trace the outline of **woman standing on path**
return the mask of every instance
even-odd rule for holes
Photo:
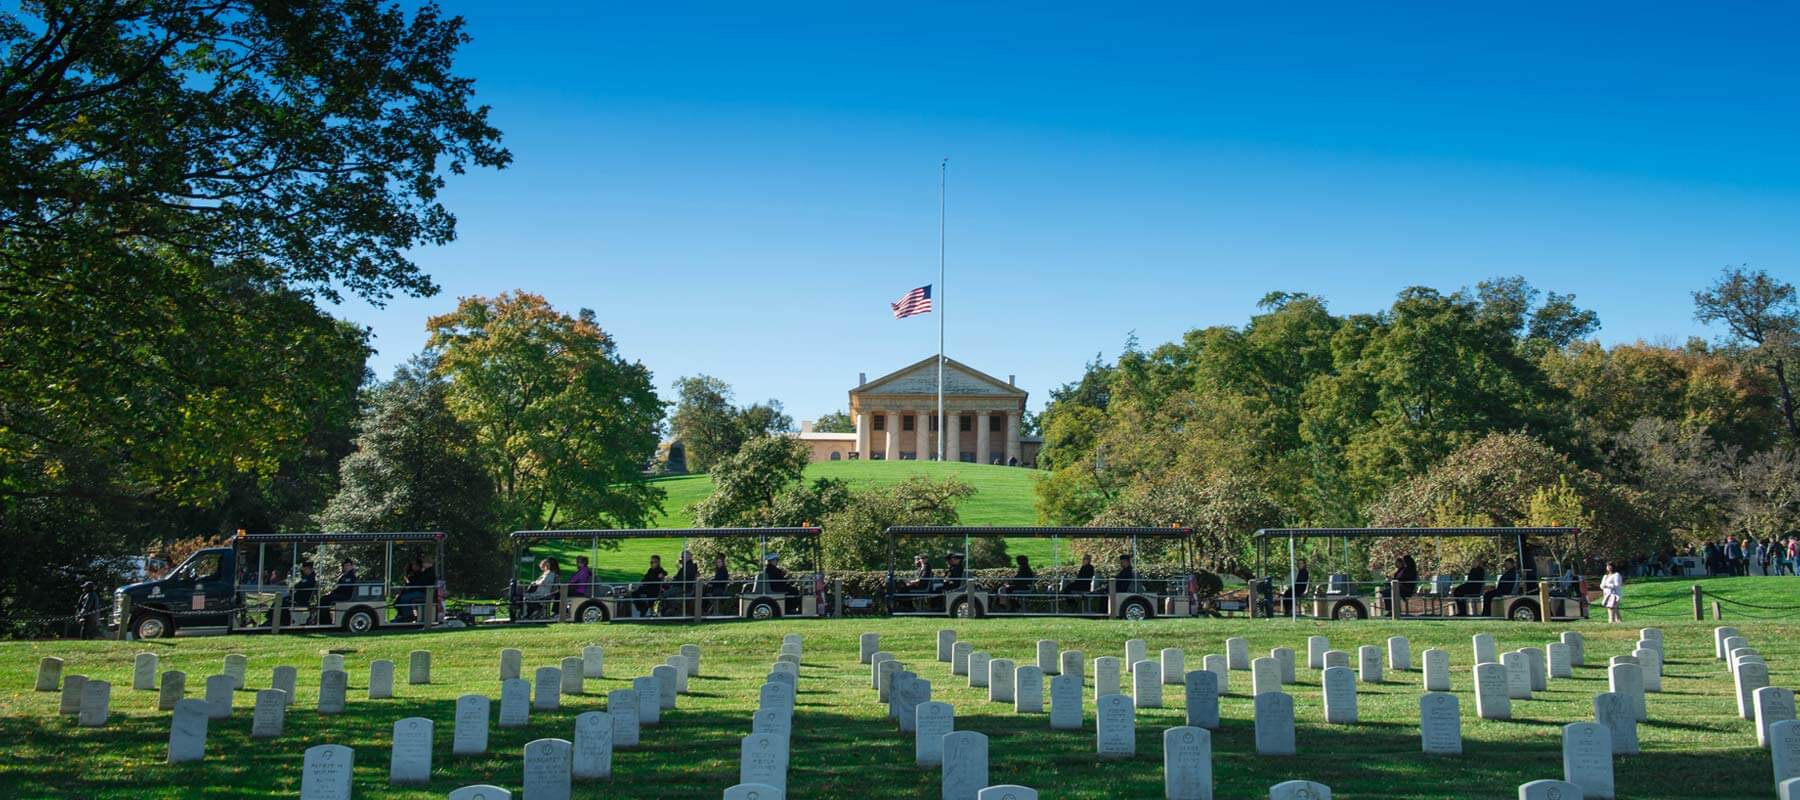
[[[1619,608],[1622,598],[1623,576],[1617,570],[1616,564],[1609,561],[1606,565],[1606,572],[1600,583],[1602,594],[1601,603],[1607,610],[1609,623],[1616,623],[1622,621]]]

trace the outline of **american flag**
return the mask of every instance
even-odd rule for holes
[[[930,284],[914,289],[905,294],[899,301],[891,304],[895,320],[915,315],[932,312],[931,289]]]

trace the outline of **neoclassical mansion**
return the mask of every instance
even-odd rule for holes
[[[849,412],[857,427],[854,433],[815,432],[807,422],[796,436],[810,445],[813,461],[937,459],[937,356],[931,356],[871,381],[861,374],[857,386],[849,390]],[[944,410],[951,423],[945,445],[953,460],[974,463],[1033,465],[1042,439],[1020,434],[1028,393],[1015,385],[1012,375],[1004,381],[949,358],[944,365]]]

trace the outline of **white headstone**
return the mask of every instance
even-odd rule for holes
[[[394,723],[390,759],[390,785],[426,783],[430,780],[434,724],[429,718],[412,717],[399,720]]]
[[[1637,723],[1630,700],[1624,696],[1613,692],[1597,693],[1594,698],[1594,720],[1607,728],[1609,732],[1614,754],[1625,755],[1636,755],[1639,751],[1637,729]]]
[[[1545,650],[1547,655],[1549,677],[1554,678],[1563,678],[1572,677],[1572,663],[1569,646],[1565,643],[1559,641],[1546,644]]]
[[[792,721],[791,716],[776,709],[763,709],[752,713],[752,725],[751,732],[755,734],[769,734],[778,736],[785,739],[791,737]]]
[[[534,674],[532,705],[533,710],[558,710],[560,706],[561,670],[555,667],[539,667]]]
[[[1511,708],[1508,690],[1508,679],[1506,667],[1498,663],[1485,663],[1476,665],[1473,669],[1477,716],[1482,719],[1490,719],[1503,720],[1511,718]]]
[[[1255,748],[1258,755],[1295,755],[1294,713],[1292,696],[1282,693],[1275,693],[1253,697],[1255,730]]]
[[[553,738],[532,740],[524,746],[522,790],[526,800],[570,800],[572,793],[572,743],[568,740]]]
[[[347,671],[344,654],[334,653],[327,653],[322,656],[321,661],[321,671],[330,670]]]
[[[1460,723],[1460,701],[1456,695],[1445,692],[1429,692],[1421,696],[1419,703],[1420,719],[1421,751],[1428,754],[1459,754],[1463,753]]]
[[[1346,651],[1338,650],[1327,650],[1324,656],[1324,660],[1325,668],[1342,667],[1347,668],[1351,666],[1350,654]]]
[[[1358,721],[1356,693],[1356,677],[1354,672],[1345,667],[1328,667],[1322,673],[1324,715],[1326,723],[1339,724],[1352,724]]]
[[[1098,699],[1096,715],[1096,739],[1098,756],[1103,759],[1130,758],[1135,755],[1135,707],[1133,699],[1123,695],[1113,694]],[[1144,662],[1139,662],[1139,667],[1144,668]]]
[[[1569,647],[1570,663],[1575,667],[1585,666],[1585,639],[1581,633],[1573,631],[1565,631],[1560,636],[1560,641]]]
[[[575,731],[572,743],[572,777],[577,780],[596,780],[612,777],[613,727],[609,712],[589,711],[578,715],[575,720]]]
[[[1160,653],[1160,671],[1164,684],[1179,685],[1185,672],[1184,663],[1184,652],[1179,648],[1163,648]]]
[[[983,788],[977,795],[977,800],[1039,800],[1038,792],[1032,788],[1011,784],[1003,784]]]
[[[1014,702],[1016,692],[1014,683],[1016,664],[1010,659],[992,659],[988,664],[987,685],[989,689],[988,698],[990,702],[1009,703]]]
[[[507,789],[492,785],[481,784],[461,787],[450,792],[447,800],[512,800],[512,793]]]
[[[937,634],[937,661],[942,662],[950,662],[952,658],[952,652],[956,637],[955,631],[948,629],[938,629]]]
[[[1633,654],[1637,659],[1642,671],[1645,691],[1660,693],[1662,689],[1662,673],[1663,659],[1660,651],[1649,648],[1638,648]]]
[[[1763,663],[1756,661],[1742,661],[1738,664],[1735,682],[1737,705],[1741,719],[1754,719],[1754,691],[1769,685],[1767,666]]]
[[[1770,750],[1775,782],[1778,786],[1787,781],[1800,777],[1800,721],[1788,720],[1773,723],[1770,727]]]
[[[185,698],[185,673],[176,670],[162,672],[160,679],[158,706],[158,710],[173,710],[180,701]]]
[[[1307,658],[1308,668],[1312,670],[1320,670],[1324,668],[1324,653],[1330,649],[1328,639],[1324,636],[1315,635],[1307,637]]]
[[[1015,713],[1042,713],[1044,709],[1044,680],[1042,672],[1034,665],[1018,666],[1015,671],[1015,694],[1014,709]]]
[[[242,654],[229,654],[224,657],[221,674],[229,676],[234,680],[234,690],[239,690],[245,688],[245,682],[247,671],[247,657]]]
[[[206,701],[197,699],[183,699],[176,702],[172,713],[168,750],[168,764],[202,760],[204,756],[211,707]]]
[[[1146,641],[1141,639],[1130,639],[1125,642],[1124,651],[1123,667],[1128,672],[1134,668],[1136,663],[1145,659],[1148,651]]]
[[[1579,722],[1565,725],[1563,729],[1563,760],[1564,780],[1581,787],[1584,798],[1597,798],[1607,800],[1614,798],[1614,778],[1612,746],[1608,729],[1599,723]]]
[[[559,694],[565,694],[571,696],[577,696],[583,693],[584,685],[584,673],[585,663],[578,657],[570,657],[561,659],[559,669]]]
[[[526,726],[529,721],[531,685],[522,678],[513,678],[502,682],[500,706],[497,725],[503,728]]]
[[[653,703],[651,699],[643,697],[636,691],[628,688],[608,691],[606,707],[613,726],[613,747],[618,748],[638,747],[640,737],[640,718],[638,710],[641,703]]]
[[[676,694],[688,694],[688,684],[689,677],[688,666],[688,659],[680,654],[667,658],[665,664],[675,668],[676,686]]]
[[[1517,651],[1511,651],[1501,655],[1501,663],[1506,670],[1508,697],[1516,700],[1531,699],[1532,695],[1529,666],[1525,655]]]
[[[1634,664],[1615,664],[1608,668],[1609,691],[1624,695],[1631,703],[1638,722],[1647,721],[1647,707],[1642,685],[1641,667]]]
[[[1212,753],[1210,733],[1206,729],[1190,726],[1166,728],[1163,734],[1163,754],[1165,793],[1166,800],[1213,800]]]
[[[881,662],[894,659],[894,654],[884,651],[879,651],[871,655],[870,666],[870,680],[869,689],[879,689],[879,679],[881,668]]]
[[[1250,669],[1250,659],[1247,639],[1240,637],[1229,637],[1225,642],[1228,670],[1246,671]]]
[[[285,712],[290,702],[287,693],[279,689],[264,689],[256,693],[252,720],[251,739],[267,739],[280,737],[284,732]]]
[[[1133,700],[1138,708],[1162,708],[1162,676],[1160,663],[1149,659],[1137,663],[1133,672]]]
[[[1525,657],[1531,691],[1536,692],[1547,691],[1548,675],[1545,651],[1541,648],[1533,647],[1526,647],[1518,650]]]
[[[271,688],[284,691],[287,704],[291,706],[295,700],[297,681],[297,668],[289,665],[282,665],[274,668],[271,677]]]
[[[101,680],[87,680],[82,687],[78,712],[78,725],[82,727],[104,727],[110,716],[111,683]]]
[[[481,755],[487,753],[489,726],[491,711],[491,700],[486,696],[475,694],[466,694],[457,698],[453,731],[452,755]]]
[[[943,737],[954,731],[954,710],[948,703],[937,701],[928,701],[917,706],[915,710],[915,764],[921,768],[936,767],[942,765],[942,751]]]
[[[1567,781],[1543,779],[1521,784],[1518,788],[1518,800],[1580,800],[1583,796],[1581,787]]]
[[[58,713],[63,716],[75,716],[79,714],[81,693],[83,687],[88,679],[85,675],[71,674],[64,677],[60,696]],[[213,676],[225,678],[225,685],[229,686],[228,676]],[[209,691],[209,701],[212,695]]]
[[[44,657],[40,659],[36,678],[35,691],[44,692],[51,692],[60,690],[64,660],[56,657]]]
[[[424,650],[414,650],[409,653],[408,685],[428,685],[431,681],[431,652]]]
[[[1272,786],[1269,795],[1270,800],[1331,800],[1332,795],[1328,786],[1317,782],[1302,780],[1291,780]]]
[[[1184,675],[1184,693],[1185,721],[1188,726],[1199,727],[1211,730],[1217,729],[1220,724],[1219,706],[1216,675],[1209,670],[1191,670]]]
[[[879,641],[879,634],[874,632],[863,632],[859,638],[859,663],[868,664],[872,655],[880,650]]]
[[[1296,664],[1296,652],[1290,647],[1277,647],[1270,650],[1270,657],[1276,660],[1280,668],[1280,679],[1282,684],[1292,684],[1297,681]]]
[[[1060,663],[1059,674],[1066,674],[1075,676],[1079,680],[1085,681],[1085,667],[1086,663],[1083,651],[1077,650],[1065,650],[1060,653]]]
[[[661,696],[661,679],[655,676],[641,676],[632,679],[631,686],[640,700],[635,707],[640,728],[656,726],[660,724]],[[641,702],[648,698],[657,698],[656,702]]]
[[[1038,640],[1035,646],[1036,664],[1046,676],[1053,676],[1061,673],[1061,663],[1059,659],[1059,644],[1053,640]]]
[[[1383,673],[1381,653],[1377,647],[1370,645],[1363,645],[1358,648],[1358,678],[1365,683],[1379,684],[1383,682]]]
[[[600,645],[589,645],[582,648],[582,659],[583,663],[582,672],[584,678],[593,679],[601,679],[605,678],[604,667],[604,648]]]
[[[970,688],[987,688],[989,683],[989,664],[992,660],[991,656],[983,650],[969,654],[967,666],[967,683]]]
[[[1777,786],[1777,800],[1800,800],[1800,778],[1791,778],[1780,782]]]
[[[877,699],[882,702],[886,702],[891,689],[892,676],[903,669],[902,663],[894,659],[890,658],[881,661],[877,664],[876,681],[878,689]]]
[[[394,670],[395,666],[391,660],[380,659],[370,662],[367,695],[369,699],[384,699],[393,697]]]
[[[1424,670],[1423,688],[1429,691],[1451,691],[1449,660],[1449,653],[1443,649],[1429,648],[1422,655]]]
[[[1224,656],[1216,654],[1203,655],[1202,664],[1207,671],[1213,672],[1216,677],[1217,689],[1220,696],[1227,694],[1229,690],[1229,672],[1227,668],[1227,662]]]
[[[320,687],[317,706],[318,714],[341,714],[345,712],[348,683],[348,673],[342,670],[324,670],[320,676]]]
[[[775,682],[768,682],[761,687],[759,697],[759,708],[766,709],[779,709],[790,715],[794,712],[796,695],[794,687],[785,683]]]
[[[726,789],[723,794],[723,800],[784,800],[784,793],[772,786],[762,784],[740,783]]]
[[[229,675],[214,675],[207,678],[204,696],[211,707],[211,719],[226,719],[232,716],[235,680]],[[323,702],[324,687],[321,692]]]
[[[156,688],[158,657],[156,653],[146,652],[139,652],[134,658],[132,678],[132,690],[137,691],[148,691]]]
[[[522,651],[514,648],[501,649],[499,656],[499,678],[503,681],[522,677]]]
[[[1796,719],[1796,703],[1795,694],[1792,690],[1776,687],[1763,687],[1754,692],[1755,718],[1759,747],[1768,749],[1769,733],[1772,725],[1777,722]]]
[[[974,651],[971,643],[958,641],[952,645],[952,675],[966,676],[968,672],[968,661],[970,656]]]
[[[980,791],[988,785],[988,741],[984,734],[968,731],[957,731],[943,736],[942,744],[941,797],[945,800],[978,800]],[[1030,666],[1035,671],[1042,673],[1034,666]]]
[[[1388,667],[1396,671],[1408,671],[1412,670],[1410,643],[1405,636],[1390,636],[1387,641]]]
[[[351,800],[354,752],[347,746],[326,744],[310,747],[304,751],[300,795],[301,800]],[[344,670],[329,670],[341,674]]]
[[[1724,641],[1728,638],[1738,636],[1739,632],[1736,628],[1727,626],[1723,626],[1714,628],[1715,659],[1723,660],[1727,654],[1727,652],[1723,645]]]
[[[1108,656],[1094,658],[1094,696],[1096,700],[1100,697],[1109,694],[1115,694],[1121,691],[1121,676],[1122,668],[1119,658]]]
[[[1274,658],[1265,657],[1252,660],[1252,695],[1282,691],[1281,666]]]
[[[896,683],[895,690],[897,696],[895,701],[899,730],[906,733],[914,733],[916,729],[916,709],[919,704],[932,701],[932,685],[930,681],[922,678],[914,678]]]
[[[1499,653],[1494,635],[1487,633],[1477,633],[1472,636],[1473,655],[1475,663],[1500,663]]]
[[[1052,730],[1079,730],[1083,728],[1084,706],[1083,686],[1081,678],[1074,674],[1066,673],[1052,678],[1050,682],[1050,726]]]

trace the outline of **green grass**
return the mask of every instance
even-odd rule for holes
[[[917,473],[939,479],[954,476],[970,484],[976,492],[958,507],[962,522],[969,525],[1030,525],[1036,523],[1034,504],[1036,471],[1022,468],[945,462],[838,461],[809,464],[805,479],[836,478],[864,486],[884,486],[898,483]],[[651,555],[662,555],[666,569],[673,569],[674,558],[684,546],[679,538],[623,541],[618,550],[602,551],[592,565],[603,580],[626,581],[640,578]],[[694,525],[689,507],[711,493],[711,478],[705,474],[656,478],[653,482],[667,493],[662,513],[651,521],[652,528],[686,528]],[[1050,540],[1016,540],[1009,543],[1009,553],[1029,555],[1036,564],[1050,564],[1056,552]],[[570,564],[575,555],[593,555],[591,550],[562,546],[543,548],[544,553],[557,554]],[[1069,560],[1067,547],[1059,549],[1063,560]],[[533,571],[529,564],[521,568]]]
[[[350,638],[320,635],[189,639],[148,643],[18,642],[0,644],[0,729],[12,746],[0,764],[0,796],[111,798],[287,798],[296,795],[304,747],[331,742],[356,748],[356,797],[440,798],[454,787],[483,781],[518,788],[521,749],[531,738],[569,736],[576,713],[603,708],[603,691],[622,687],[688,641],[704,646],[703,675],[658,728],[646,729],[642,748],[616,753],[611,784],[576,789],[583,796],[713,798],[736,780],[737,739],[748,733],[757,690],[785,632],[801,632],[807,641],[789,780],[793,797],[935,798],[938,773],[914,769],[911,738],[894,731],[867,686],[867,669],[856,663],[856,634],[876,630],[889,650],[934,683],[934,697],[956,706],[958,727],[990,736],[990,780],[1038,787],[1059,800],[1160,796],[1160,731],[1183,720],[1179,687],[1165,687],[1166,708],[1139,711],[1136,759],[1102,763],[1095,758],[1091,693],[1083,732],[1050,732],[1046,715],[1016,715],[955,678],[933,656],[937,619],[862,619],[669,626],[609,625],[442,632]],[[1295,695],[1300,758],[1254,756],[1248,673],[1233,673],[1212,748],[1218,798],[1262,798],[1271,784],[1296,777],[1323,781],[1343,798],[1511,798],[1526,780],[1560,777],[1560,725],[1592,717],[1592,695],[1605,689],[1605,660],[1629,651],[1641,624],[1663,628],[1668,656],[1664,693],[1650,695],[1651,721],[1639,727],[1644,754],[1615,761],[1620,798],[1764,798],[1772,795],[1769,757],[1756,747],[1752,724],[1736,718],[1729,676],[1711,654],[1711,622],[1647,618],[1649,609],[1623,626],[1447,622],[1176,621],[978,620],[955,624],[962,638],[997,657],[1031,660],[1035,639],[1051,638],[1088,656],[1121,654],[1126,638],[1145,638],[1151,649],[1182,647],[1191,669],[1232,635],[1247,636],[1254,654],[1282,645],[1303,650],[1306,636],[1320,633],[1346,651],[1399,634],[1410,637],[1416,664],[1427,646],[1451,653],[1454,691],[1462,702],[1463,757],[1425,757],[1418,752],[1419,672],[1391,673],[1381,686],[1359,685],[1359,725],[1324,725],[1317,673],[1302,668]],[[299,694],[284,737],[267,743],[248,740],[251,692],[239,693],[234,718],[212,724],[207,761],[177,766],[164,765],[169,714],[155,711],[155,693],[129,690],[130,659],[139,649],[161,653],[164,669],[185,669],[193,697],[227,652],[247,653],[251,688],[266,686],[271,668],[284,663],[301,667]],[[554,664],[591,642],[606,645],[608,678],[522,729],[492,728],[489,757],[450,757],[453,699],[466,691],[497,696],[496,653],[508,645],[525,650],[527,669]],[[1474,719],[1469,636],[1491,631],[1504,649],[1543,644],[1568,627],[1586,634],[1588,666],[1529,701],[1516,701],[1510,722]],[[56,695],[31,691],[36,660],[46,654],[68,658],[66,671],[112,680],[114,717],[105,729],[80,729],[55,715]],[[425,788],[390,789],[385,782],[391,724],[416,714],[437,721],[434,780]],[[1746,619],[1726,616],[1766,655],[1774,686],[1800,682],[1800,632],[1791,621]],[[415,647],[434,651],[434,685],[397,687],[397,700],[360,700],[370,659],[389,658],[401,664]],[[346,652],[353,688],[349,714],[329,718],[315,714],[318,657],[329,648]],[[1765,605],[1793,605],[1800,594],[1800,578],[1708,580],[1709,592]],[[1686,597],[1686,580],[1628,585],[1628,606]]]

